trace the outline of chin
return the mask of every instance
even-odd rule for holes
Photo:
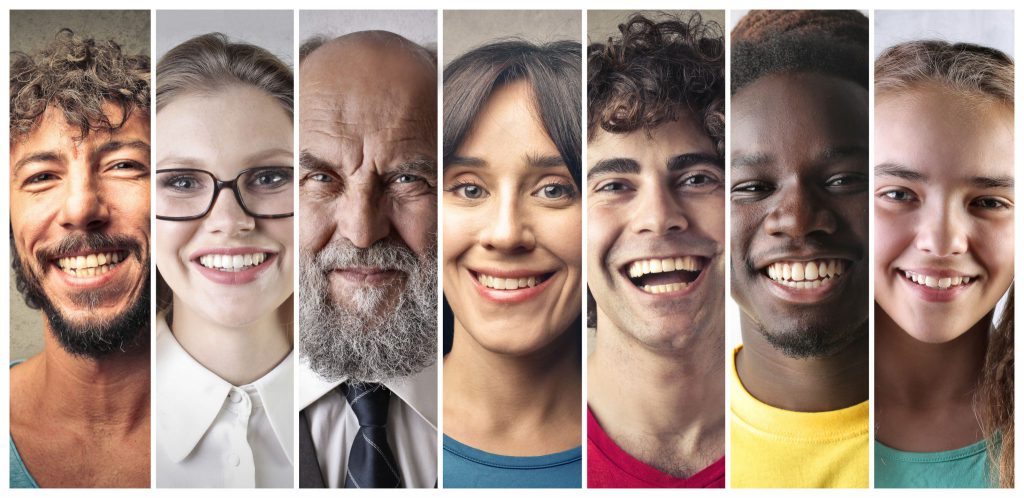
[[[492,353],[510,356],[526,356],[542,351],[558,339],[560,334],[553,334],[544,329],[505,326],[494,323],[484,329],[478,326],[476,330],[467,330],[468,334],[484,349]]]

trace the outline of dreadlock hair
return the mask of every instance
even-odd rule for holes
[[[48,46],[34,56],[19,52],[12,52],[10,64],[10,144],[26,139],[37,126],[47,108],[52,107],[62,112],[67,123],[79,130],[82,140],[92,131],[113,131],[124,125],[136,110],[148,117],[150,105],[150,57],[144,54],[132,55],[123,53],[120,45],[111,40],[101,41],[77,36],[69,29],[61,29]],[[117,121],[113,120],[104,110],[104,104],[113,104],[122,111]]]
[[[824,74],[851,81],[867,89],[869,84],[868,59],[868,19],[859,11],[825,10],[754,10],[742,18],[732,31],[731,86],[732,95],[757,79],[771,74],[804,72]]]

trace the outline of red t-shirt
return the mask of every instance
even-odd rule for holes
[[[640,461],[619,448],[604,431],[588,407],[588,450],[587,472],[589,488],[724,488],[725,480],[725,465],[724,456],[705,468],[688,478],[677,478],[662,472]]]

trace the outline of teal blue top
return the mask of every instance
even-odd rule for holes
[[[10,439],[10,454],[9,458],[10,472],[10,488],[39,488],[39,486],[28,471],[23,462],[17,449],[12,436]],[[17,360],[10,363],[11,368],[25,360]]]
[[[465,445],[444,434],[443,443],[443,487],[448,488],[580,488],[582,480],[582,446],[558,453],[539,456],[516,457],[491,454]]]
[[[991,482],[988,463],[988,453],[985,439],[962,448],[937,452],[910,452],[894,449],[875,440],[875,488],[991,488]]]

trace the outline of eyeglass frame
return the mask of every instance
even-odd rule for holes
[[[271,166],[262,166],[245,169],[239,172],[234,179],[225,181],[220,179],[212,172],[205,170],[193,168],[181,168],[159,169],[154,173],[183,172],[202,173],[208,175],[214,179],[214,192],[206,209],[200,215],[185,217],[178,217],[155,215],[156,219],[166,221],[192,221],[204,218],[211,212],[219,197],[222,190],[226,188],[230,189],[234,194],[236,201],[245,214],[253,218],[264,219],[280,219],[294,216],[294,211],[286,214],[261,215],[253,213],[245,204],[238,189],[237,184],[240,177],[252,171],[280,168]]]

